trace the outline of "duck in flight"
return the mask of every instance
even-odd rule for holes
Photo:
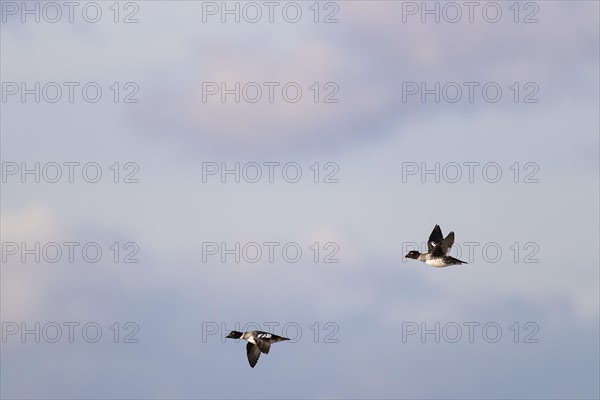
[[[248,342],[246,346],[248,360],[251,367],[254,368],[259,358],[261,353],[268,354],[272,343],[289,340],[288,338],[283,337],[266,332],[258,331],[249,331],[244,333],[237,331],[231,331],[225,338],[238,339],[243,339]]]
[[[415,250],[411,251],[405,255],[405,257],[418,260],[435,267],[444,267],[454,265],[467,264],[467,263],[448,255],[454,241],[454,232],[451,231],[444,239],[441,229],[439,225],[436,225],[431,233],[427,243],[428,249],[427,253],[423,254]]]

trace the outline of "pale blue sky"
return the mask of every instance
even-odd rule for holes
[[[20,263],[11,255],[1,268],[1,321],[5,323],[97,322],[103,330],[103,338],[95,345],[81,339],[35,343],[12,335],[2,345],[0,396],[11,398],[599,398],[599,384],[599,39],[598,2],[537,1],[536,24],[513,23],[512,2],[500,2],[504,17],[489,24],[476,13],[474,22],[423,22],[410,16],[402,23],[402,4],[388,1],[337,2],[339,24],[314,24],[309,2],[299,2],[304,13],[300,22],[221,23],[217,18],[202,22],[202,2],[140,1],[136,24],[112,23],[111,2],[100,2],[104,17],[94,25],[83,20],[28,23],[4,12],[0,42],[1,82],[98,82],[105,91],[101,102],[21,102],[14,96],[1,104],[2,163],[97,162],[105,174],[100,182],[22,183],[12,175],[1,187],[2,243],[99,242],[107,256],[100,262]],[[271,323],[300,325],[303,336],[294,343],[277,344],[251,370],[242,343],[220,340],[226,329],[202,341],[203,322],[231,328],[250,322]],[[299,83],[305,90],[302,102],[202,103],[202,81]],[[300,183],[239,183],[201,182],[204,162],[272,162],[301,164],[305,178]],[[403,258],[403,245],[426,240],[434,224],[455,232],[457,244],[481,243],[470,265],[440,270]],[[306,252],[300,262],[220,263],[216,257],[202,264],[202,242],[270,242],[299,242]],[[402,101],[402,82],[496,82],[504,90],[501,102],[490,103],[477,96],[474,102]],[[493,185],[477,174],[473,183],[402,180],[403,164],[499,163],[504,177]],[[456,343],[412,336],[402,341],[403,326],[413,322],[431,327],[438,323],[497,323],[504,333],[497,343],[488,343],[478,330],[472,344],[464,337]],[[313,103],[309,87],[314,81],[339,84],[338,104]],[[109,247],[113,243],[137,242],[139,264],[112,263]],[[338,264],[313,263],[309,246],[314,242],[339,244]],[[339,184],[311,183],[311,164],[337,163]],[[139,184],[112,183],[111,164],[137,163]],[[113,103],[111,83],[136,82],[138,104]],[[113,343],[112,323],[137,322],[139,343]],[[513,183],[512,164],[536,163],[538,183]],[[510,85],[536,83],[538,103],[513,102]],[[497,263],[488,262],[479,250],[487,243],[497,243],[504,253]],[[538,343],[523,343],[527,321],[536,324]],[[537,263],[523,263],[529,241],[538,246]],[[324,343],[327,321],[336,325],[338,343]],[[519,343],[515,343],[511,326],[519,322]],[[316,321],[321,333],[317,344],[313,336]],[[522,248],[515,263],[512,244]]]

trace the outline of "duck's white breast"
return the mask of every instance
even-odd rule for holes
[[[435,259],[431,259],[426,261],[427,264],[434,267],[445,267],[447,266],[440,257]]]

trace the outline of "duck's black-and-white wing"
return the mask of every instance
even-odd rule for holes
[[[261,351],[258,346],[249,342],[248,342],[246,346],[247,350],[247,355],[249,363],[252,368],[254,368],[260,356],[261,352]]]
[[[268,354],[270,349],[270,341],[266,340],[256,339],[256,344],[259,349],[262,353]]]
[[[443,240],[443,235],[441,229],[439,225],[435,225],[431,233],[427,243],[429,253],[433,252],[434,249],[436,245],[440,244]]]
[[[449,233],[445,239],[443,236],[440,226],[436,225],[431,233],[427,244],[428,246],[428,252],[433,254],[440,255],[447,255],[449,252],[454,242],[454,232]]]
[[[452,230],[447,236],[440,244],[445,255],[449,253],[452,246],[454,242],[454,233]]]
[[[453,244],[454,240],[454,233],[450,231],[450,234],[438,244],[436,244],[431,252],[431,257],[435,258],[447,256],[447,255],[451,248]]]

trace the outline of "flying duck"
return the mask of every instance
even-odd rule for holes
[[[441,229],[439,225],[435,225],[427,243],[428,249],[428,253],[423,254],[415,250],[411,251],[405,255],[405,257],[418,260],[435,267],[444,267],[452,265],[468,264],[465,262],[457,259],[448,255],[454,241],[454,232],[451,231],[444,239]]]
[[[261,331],[249,331],[244,333],[237,331],[231,331],[225,338],[238,339],[243,339],[248,342],[246,346],[248,360],[251,367],[254,368],[259,358],[261,353],[269,354],[271,342],[272,343],[289,340],[288,338]]]

